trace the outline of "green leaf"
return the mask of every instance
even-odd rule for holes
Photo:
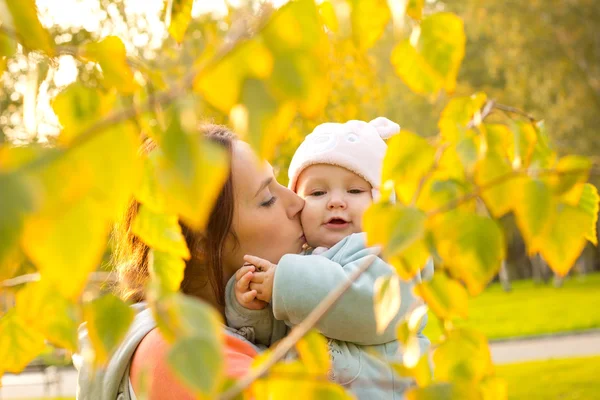
[[[422,17],[422,14],[425,0],[408,0],[406,7],[406,14],[410,16],[412,18],[418,21],[420,21]]]
[[[11,277],[15,267],[15,258],[18,252],[18,248],[19,240],[23,230],[25,216],[36,209],[39,198],[34,184],[25,176],[14,173],[8,173],[0,172],[0,185],[3,193],[0,197],[0,235],[0,280]]]
[[[115,103],[116,97],[111,94],[103,94],[96,89],[85,87],[79,82],[75,82],[58,94],[52,102],[52,106],[63,128],[58,138],[59,142],[66,145],[72,142],[74,138],[97,122],[101,118],[106,116],[111,110]]]
[[[486,336],[476,331],[464,328],[460,328],[451,331],[448,335],[447,339],[442,342],[433,353],[433,358],[435,367],[434,372],[434,376],[435,380],[443,382],[452,382],[475,383],[492,373],[493,366],[490,352]]]
[[[585,237],[592,243],[597,246],[598,244],[596,227],[598,218],[600,197],[599,197],[597,188],[589,183],[585,183],[582,194],[578,204],[577,208],[585,213],[588,217],[589,221],[588,228],[588,232]]]
[[[383,253],[387,259],[401,258],[410,263],[397,271],[403,279],[410,279],[424,266],[429,254],[426,248],[419,242],[424,238],[426,216],[422,211],[412,207],[396,206],[384,203],[373,203],[365,213],[363,220],[363,227],[367,235],[369,246],[382,245],[384,249]]]
[[[169,34],[174,38],[177,43],[182,43],[186,32],[192,18],[192,10],[193,0],[169,0],[168,2],[167,17],[165,22],[168,27]]]
[[[167,130],[160,139],[160,148],[152,159],[155,163],[157,178],[161,192],[167,197],[167,209],[181,217],[185,223],[196,229],[204,228],[219,193],[228,176],[229,168],[228,156],[225,149],[219,145],[203,139],[198,132],[186,132],[181,124],[180,114],[175,113]]]
[[[436,248],[445,265],[450,271],[452,275],[462,280],[466,285],[469,292],[473,295],[480,293],[499,270],[501,262],[505,255],[505,247],[503,234],[497,223],[492,219],[474,214],[459,211],[455,211],[440,217],[430,229],[433,234]]]
[[[400,281],[397,275],[393,275],[389,276],[381,276],[376,279],[374,286],[374,299],[375,315],[377,332],[380,333],[384,332],[390,323],[397,315],[401,305]]]
[[[15,39],[9,36],[4,32],[0,32],[0,58],[5,57],[9,58],[13,56],[16,52],[17,48],[17,43]]]
[[[430,170],[434,162],[435,152],[435,148],[428,143],[427,140],[409,131],[403,130],[400,133],[392,137],[388,142],[388,147],[384,161],[382,174],[384,183],[390,179],[394,181],[395,192],[398,200],[404,204],[410,204],[413,198],[421,180]]]
[[[351,16],[353,39],[360,49],[364,51],[372,47],[382,35],[391,17],[391,13],[386,0],[351,0],[352,9]]]
[[[329,350],[326,338],[315,330],[311,330],[299,341],[296,344],[296,349],[305,367],[314,374],[326,376],[331,366]]]
[[[125,47],[120,38],[116,36],[108,36],[99,42],[90,43],[85,46],[83,57],[88,60],[97,62],[101,67],[105,81],[109,87],[113,87],[124,94],[132,94],[137,88],[133,73],[128,63]]]
[[[66,298],[73,299],[79,295],[83,289],[89,274],[97,268],[104,252],[109,228],[108,222],[101,209],[94,201],[87,199],[53,214],[38,215],[27,218],[21,242],[22,247],[25,252],[38,268],[43,279],[56,287],[57,291]]]
[[[84,305],[83,311],[90,340],[95,353],[95,361],[96,365],[103,365],[108,361],[109,357],[117,348],[127,332],[134,317],[134,311],[124,302],[117,297],[111,294],[107,294]]]
[[[487,97],[485,93],[479,92],[470,96],[458,97],[451,99],[443,110],[438,125],[440,130],[440,134],[443,139],[451,143],[457,143],[467,135],[472,135],[471,131],[466,128],[470,121],[475,119],[475,115],[480,111],[487,101]]]
[[[269,159],[273,156],[276,147],[286,135],[295,115],[295,106],[291,103],[286,103],[279,106],[276,100],[269,93],[263,82],[253,79],[249,79],[244,83],[242,93],[242,103],[247,111],[247,124],[244,126],[234,122],[234,127],[236,131],[241,133],[246,140],[262,158]]]
[[[589,233],[590,226],[595,217],[578,208],[569,205],[559,204],[550,223],[539,242],[539,251],[552,270],[561,276],[566,275],[584,249],[586,241],[586,237]]]
[[[533,254],[539,251],[542,245],[541,241],[544,233],[547,227],[553,218],[556,206],[556,202],[549,187],[543,181],[537,180],[528,180],[521,186],[520,195],[515,203],[515,209],[516,223],[520,230],[527,247],[529,254]]]
[[[554,192],[558,194],[562,194],[571,191],[576,185],[584,183],[587,181],[592,164],[588,158],[580,156],[574,156],[572,155],[563,157],[560,159],[555,167],[556,173],[549,177],[549,183]]]
[[[466,39],[462,20],[457,16],[451,13],[436,13],[424,19],[419,27],[415,28],[420,31],[413,33],[413,38],[417,38],[413,44],[408,40],[401,41],[392,51],[391,60],[396,72],[412,91],[419,94],[426,94],[435,95],[443,88],[448,94],[454,91],[456,84],[456,78],[464,55]]]
[[[477,185],[486,189],[481,191],[481,196],[489,210],[494,218],[499,218],[511,211],[515,205],[516,201],[519,196],[520,184],[520,179],[515,176],[505,180],[498,184],[498,180],[511,175],[513,171],[507,159],[492,151],[488,151],[485,157],[480,160],[476,165],[474,178]]]
[[[175,292],[180,289],[180,286],[184,276],[185,266],[185,262],[179,257],[170,253],[161,252],[154,249],[150,249],[149,264],[149,272],[152,280],[157,282],[161,290],[167,292]]]
[[[19,373],[39,354],[42,352],[45,347],[43,335],[30,327],[20,317],[13,308],[0,318],[0,355],[0,373],[5,372]]]
[[[180,338],[187,337],[206,337],[222,343],[222,319],[215,309],[206,303],[196,298],[177,292],[178,293],[168,294],[163,297],[157,302],[150,302],[157,325],[163,335],[168,342],[172,343]]]
[[[61,296],[57,292],[55,288],[43,281],[28,284],[16,294],[16,312],[28,326],[39,331],[45,336],[47,340],[60,347],[65,348],[73,352],[77,351],[77,330],[79,322],[75,303]]]
[[[172,254],[186,260],[190,258],[190,254],[180,227],[177,216],[158,213],[154,212],[147,206],[141,205],[132,224],[132,232],[140,238],[146,244],[156,250]]]
[[[9,0],[5,2],[11,15],[1,15],[0,19],[6,27],[15,31],[19,41],[23,45],[26,50],[40,50],[50,57],[53,57],[55,52],[54,43],[47,30],[43,27],[38,18],[37,7],[34,0]]]
[[[514,139],[509,151],[509,155],[512,162],[513,168],[517,169],[521,168],[525,168],[529,166],[532,159],[532,157],[537,141],[537,133],[533,124],[526,122],[514,122],[512,125],[512,130]]]
[[[180,339],[175,342],[170,349],[167,356],[167,361],[171,368],[184,384],[200,395],[206,396],[213,399],[218,389],[221,385],[224,378],[224,359],[222,346],[217,341],[209,340],[203,336],[193,336]]]
[[[450,320],[457,317],[466,319],[468,312],[468,295],[464,287],[457,281],[453,279],[449,279],[444,273],[435,273],[431,281],[421,283],[415,286],[415,291],[427,304],[431,309],[440,319]]]

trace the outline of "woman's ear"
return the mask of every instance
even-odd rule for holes
[[[369,126],[370,125],[375,128],[378,133],[382,139],[387,139],[400,132],[400,126],[396,123],[384,117],[379,117],[369,122]]]

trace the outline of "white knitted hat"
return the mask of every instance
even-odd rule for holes
[[[384,140],[400,132],[400,126],[384,117],[379,117],[368,123],[357,120],[352,120],[345,123],[325,123],[316,127],[312,133],[308,135],[296,151],[292,159],[288,172],[290,189],[296,191],[297,181],[302,171],[311,165],[320,164],[336,165],[347,169],[361,176],[373,187],[374,195],[379,191],[381,184],[381,177],[383,162],[387,148]]]

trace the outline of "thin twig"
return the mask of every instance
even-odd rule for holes
[[[494,108],[510,113],[512,113],[520,115],[528,119],[532,123],[537,121],[537,119],[531,115],[527,113],[526,112],[514,107],[502,104],[496,103]]]
[[[495,107],[497,108],[497,103],[493,100],[488,100],[484,105],[479,114],[476,112],[472,119],[467,123],[466,128],[471,129],[477,126],[492,112]]]
[[[41,276],[40,273],[31,273],[4,280],[5,281],[0,282],[2,287],[8,288],[30,283],[36,282],[41,280]],[[106,272],[97,271],[89,274],[88,277],[88,282],[99,283],[113,282],[117,279],[112,272]]]
[[[230,389],[223,393],[219,399],[226,400],[232,399],[253,383],[257,379],[264,375],[267,371],[286,355],[295,345],[326,313],[336,302],[369,267],[379,254],[380,250],[378,250],[373,254],[369,255],[360,265],[348,278],[348,280],[341,283],[322,300],[301,323],[294,327],[288,335],[278,343],[272,351],[262,363],[256,368],[251,370]]]

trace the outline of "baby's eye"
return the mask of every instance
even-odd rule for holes
[[[317,197],[322,196],[327,192],[323,191],[315,191],[310,194],[312,196],[313,196]]]
[[[353,194],[360,194],[365,192],[364,190],[360,189],[352,189],[348,190],[348,193]]]

